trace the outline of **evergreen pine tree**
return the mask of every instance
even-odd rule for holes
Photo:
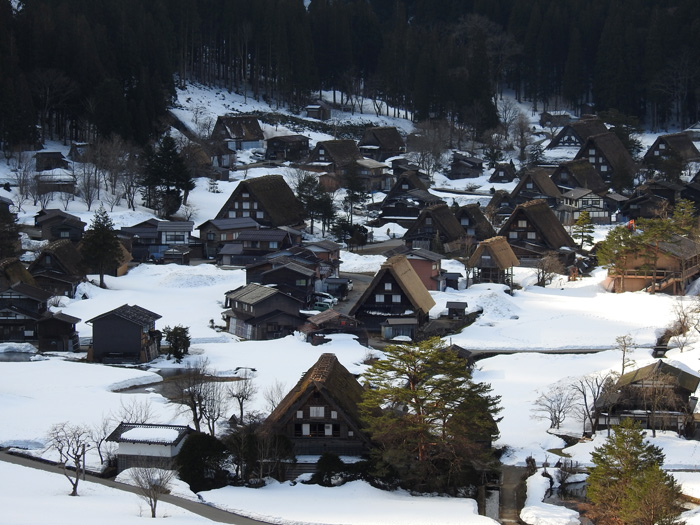
[[[19,230],[14,215],[4,208],[0,208],[0,259],[11,257],[16,257],[18,254],[18,249],[20,245],[19,240]]]
[[[574,224],[572,228],[572,236],[575,240],[579,240],[579,247],[583,249],[584,244],[593,245],[593,238],[594,226],[588,212],[584,210],[585,211],[580,212],[579,216]]]
[[[597,517],[606,523],[643,524],[653,525],[659,523],[669,524],[678,523],[676,519],[681,510],[677,502],[681,492],[671,477],[660,470],[665,458],[660,448],[645,442],[645,433],[637,423],[626,417],[619,426],[615,426],[604,444],[594,450],[591,454],[591,460],[593,464],[587,482],[587,498],[594,504]]]
[[[122,248],[114,230],[113,222],[105,210],[102,204],[95,213],[90,228],[85,234],[80,246],[80,251],[87,265],[98,273],[100,277],[100,287],[105,288],[104,276],[106,272],[118,266],[122,263]]]

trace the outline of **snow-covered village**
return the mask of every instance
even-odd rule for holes
[[[567,34],[560,79],[533,73],[531,66],[544,67],[547,46],[536,45],[537,61],[526,56],[531,30],[540,35],[573,14],[561,15],[551,2],[503,2],[505,18],[486,6],[432,8],[430,3],[301,1],[222,2],[218,9],[196,0],[175,8],[167,25],[154,22],[163,2],[135,2],[130,9],[110,0],[91,13],[82,2],[0,1],[0,96],[0,416],[0,522],[15,525],[81,523],[128,524],[154,518],[173,524],[383,525],[522,524],[535,525],[700,524],[700,222],[700,125],[694,64],[679,59],[667,68],[668,86],[637,90],[638,106],[601,88],[598,72],[570,77],[570,63],[594,37]],[[637,19],[647,40],[667,38],[661,27],[676,27],[679,35],[700,18],[700,10],[681,0],[667,11],[641,0]],[[601,47],[633,8],[602,8],[596,68],[601,67]],[[389,85],[369,72],[385,70],[390,53],[405,53],[432,74],[392,70]],[[398,49],[401,30],[426,37],[426,50]],[[255,33],[272,9],[285,36]],[[235,27],[218,42],[205,40],[218,17]],[[130,80],[107,78],[110,63],[127,69],[143,64]],[[164,100],[134,103],[145,83]],[[352,53],[331,67],[347,36]],[[347,26],[329,16],[346,3]],[[452,28],[449,38],[429,35],[428,27]],[[80,79],[70,61],[94,66]],[[381,38],[383,52],[368,61],[369,48]],[[314,74],[299,57],[306,52],[315,55]],[[462,49],[467,64],[449,70]],[[57,50],[37,55],[51,37]],[[633,59],[652,60],[649,45]],[[167,76],[156,63],[168,54]],[[689,47],[677,53],[691,61]]]

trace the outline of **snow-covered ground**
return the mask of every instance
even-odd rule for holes
[[[255,381],[260,391],[248,409],[268,411],[262,393],[279,382],[291,389],[302,374],[325,352],[334,352],[351,373],[362,373],[368,351],[349,335],[334,335],[331,342],[317,348],[292,335],[280,341],[242,341],[210,327],[210,321],[220,325],[225,292],[245,283],[245,274],[240,270],[222,270],[210,265],[183,267],[174,265],[137,267],[124,277],[107,279],[107,290],[84,283],[78,296],[86,299],[63,299],[60,309],[83,320],[78,326],[82,337],[90,337],[92,327],[84,322],[122,304],[137,304],[159,314],[158,329],[179,324],[189,326],[193,339],[191,354],[182,365],[162,359],[151,363],[151,370],[100,366],[76,360],[81,354],[37,357],[34,361],[0,362],[0,445],[28,448],[38,455],[53,457],[43,448],[51,425],[65,421],[93,426],[110,417],[116,422],[123,407],[135,403],[149,403],[154,422],[188,424],[188,418],[157,393],[129,393],[116,390],[161,380],[154,370],[180,366],[204,356],[219,376],[234,375],[237,367],[256,368]],[[630,334],[641,347],[633,355],[640,367],[651,362],[650,349],[657,337],[672,321],[675,298],[641,293],[610,294],[603,287],[604,271],[572,283],[562,278],[545,288],[533,287],[533,273],[527,269],[516,269],[516,280],[523,286],[510,297],[500,285],[478,285],[465,290],[431,292],[436,302],[430,316],[436,317],[445,309],[446,301],[468,301],[470,311],[481,307],[485,313],[471,326],[449,340],[468,349],[507,350],[514,353],[480,360],[474,378],[490,383],[495,394],[502,396],[502,418],[497,445],[507,448],[502,461],[513,465],[524,465],[525,457],[532,455],[539,463],[554,455],[549,449],[562,448],[564,441],[548,433],[548,422],[532,418],[532,406],[539,393],[554,383],[585,374],[620,368],[620,353],[614,350],[615,337]],[[385,525],[419,523],[494,523],[486,518],[476,516],[473,501],[380,492],[359,481],[334,488],[274,483],[262,489],[226,488],[201,494],[210,503],[278,524],[333,523]],[[0,463],[0,505],[3,507],[1,522],[20,524],[100,521],[126,524],[148,514],[136,497],[89,484],[81,484],[81,498],[67,498],[69,487],[61,475],[36,472]],[[230,111],[270,110],[241,97],[190,86],[186,92],[181,92],[177,112],[194,130],[205,120]],[[652,441],[665,451],[667,468],[696,468],[700,458],[697,443],[663,433]],[[202,180],[189,198],[195,209],[195,227],[214,216],[239,181],[219,182],[220,193],[210,193]],[[342,271],[375,273],[385,258],[342,252]],[[528,500],[528,515],[542,525],[556,524],[561,517],[546,514],[553,511],[536,503],[542,497],[534,487]],[[152,217],[150,210],[138,206],[136,212],[117,206],[111,216],[117,227],[129,226]],[[683,353],[673,349],[668,358],[697,373],[700,347],[692,340]],[[437,173],[435,177],[437,187],[465,189],[469,183],[479,185],[486,194],[490,188],[486,177],[452,182]],[[605,438],[601,436],[565,450],[581,464],[589,463],[590,451]],[[204,519],[166,505],[159,507],[172,523],[202,523]],[[692,473],[677,474],[688,494],[697,495],[700,475]],[[398,225],[391,224],[372,230],[377,242],[404,233]],[[95,211],[88,211],[82,202],[69,202],[68,210],[89,224]],[[444,193],[448,203],[486,202],[489,197]],[[410,131],[410,123],[385,117],[372,121]],[[38,208],[25,204],[19,216],[21,223],[31,223]],[[564,422],[562,432],[580,434],[581,422],[571,417]],[[283,169],[252,169],[245,174],[249,178],[277,172],[287,176]],[[596,350],[596,353],[557,354],[556,350]],[[12,175],[4,163],[0,163],[0,179],[8,179]],[[16,345],[0,346],[0,351],[28,351]],[[371,113],[336,118],[370,119]],[[97,467],[97,453],[89,453],[89,463]],[[50,144],[47,148],[67,152],[62,144]],[[450,270],[464,271],[458,263],[448,262]],[[700,517],[687,516],[688,523],[700,524]],[[312,134],[312,142],[332,137]],[[606,229],[597,229],[596,236],[602,239]],[[187,497],[193,497],[186,488],[177,487]],[[57,200],[50,207],[62,207]]]

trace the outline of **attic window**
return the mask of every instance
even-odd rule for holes
[[[243,194],[242,192],[242,197],[245,198],[249,198],[249,193],[245,192]]]
[[[337,419],[337,411],[331,411],[331,419]]]
[[[432,218],[430,217],[426,217],[425,222],[426,225],[432,225]]]
[[[59,232],[61,233],[59,234],[60,238],[69,238],[71,232],[64,230]]]
[[[302,410],[298,410],[297,412],[296,410],[296,418],[299,419],[303,419],[303,412]]]
[[[384,289],[385,291],[389,291],[392,290],[392,283],[384,283]]]
[[[527,221],[525,220],[518,220],[517,226],[519,227],[517,228],[526,228],[527,226]]]
[[[392,302],[395,303],[400,303],[401,301],[401,295],[397,294],[393,294],[395,295],[392,295]]]
[[[324,416],[324,407],[320,406],[321,407],[315,406],[310,406],[310,417],[313,418],[323,418]]]

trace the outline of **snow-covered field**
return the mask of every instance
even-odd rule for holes
[[[467,301],[471,311],[481,307],[485,313],[471,326],[449,340],[468,349],[505,350],[514,352],[480,361],[474,378],[491,384],[503,407],[498,446],[508,447],[503,462],[521,466],[529,454],[541,462],[554,455],[548,450],[565,446],[562,440],[548,433],[548,422],[532,418],[533,400],[552,383],[620,366],[620,353],[612,349],[618,336],[630,334],[641,347],[633,354],[639,367],[651,362],[650,347],[672,320],[675,298],[641,293],[611,294],[603,289],[603,270],[574,283],[559,279],[546,288],[534,287],[531,270],[517,269],[516,280],[524,287],[509,296],[500,285],[484,285],[432,294],[436,302],[430,316],[437,317],[449,301]],[[244,342],[210,327],[211,320],[220,325],[224,293],[246,282],[242,270],[224,270],[205,264],[197,266],[140,266],[121,278],[107,278],[107,291],[84,283],[76,300],[63,299],[60,309],[83,320],[78,326],[81,337],[90,337],[91,327],[84,321],[123,304],[136,304],[162,315],[157,327],[188,325],[194,341],[187,362],[204,356],[217,375],[233,375],[236,367],[256,368],[255,379],[259,392],[249,409],[267,411],[262,392],[281,381],[288,391],[323,352],[333,352],[352,373],[362,373],[367,350],[348,335],[337,335],[325,346],[314,347],[295,336],[268,342]],[[0,362],[0,445],[31,449],[36,455],[52,455],[43,449],[48,429],[59,421],[96,426],[106,417],[117,418],[122,406],[147,400],[156,422],[188,424],[188,418],[157,393],[124,393],[116,390],[161,380],[155,369],[179,366],[162,358],[151,364],[151,371],[101,366],[78,361],[80,353],[21,362]],[[495,522],[476,515],[473,501],[380,492],[359,481],[335,488],[273,483],[262,489],[228,488],[200,494],[206,502],[274,523],[375,524],[475,524]],[[148,515],[144,505],[134,496],[81,482],[81,498],[68,498],[69,486],[62,476],[0,464],[0,522],[16,524],[87,522],[129,523]],[[242,97],[191,88],[180,96],[180,117],[186,120],[198,107],[213,115],[233,110],[266,109],[243,104]],[[653,442],[664,449],[668,468],[696,468],[700,461],[697,443],[662,433]],[[220,193],[210,193],[201,181],[189,200],[195,206],[195,227],[213,217],[238,182],[219,182]],[[527,503],[530,522],[546,525],[565,523],[571,516],[536,504],[540,494],[533,489]],[[341,271],[374,273],[385,258],[343,252]],[[153,216],[148,209],[140,207],[134,212],[118,206],[111,215],[116,227],[129,226]],[[693,341],[684,351],[670,350],[669,358],[697,374],[700,349]],[[163,504],[158,510],[173,523],[201,523],[207,520]],[[605,436],[565,450],[581,464],[589,463],[590,452]],[[684,473],[678,477],[688,494],[698,494],[700,474]],[[374,230],[376,242],[404,232],[398,225],[388,225]],[[67,209],[89,223],[94,213],[75,200]],[[567,418],[561,432],[580,433],[581,421]],[[25,205],[19,221],[30,224],[37,208]],[[599,351],[567,355],[551,353],[561,349]],[[280,170],[250,169],[249,178]],[[436,186],[456,184],[437,174]],[[482,197],[459,196],[458,203],[472,202]],[[9,168],[0,163],[0,178],[8,178]],[[384,124],[407,126],[406,121],[382,120]],[[6,344],[0,351],[28,350]],[[93,451],[88,462],[96,467],[99,458]],[[688,517],[688,523],[700,523],[700,517]],[[449,269],[464,270],[456,262]],[[331,137],[316,135],[314,141]],[[65,152],[62,145],[50,145]]]

